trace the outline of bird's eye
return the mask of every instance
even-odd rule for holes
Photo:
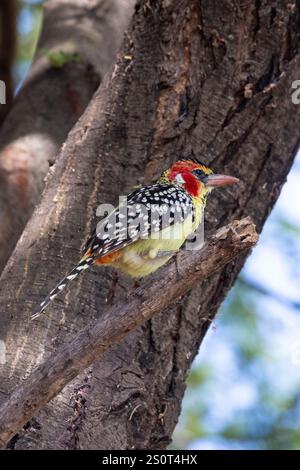
[[[197,169],[192,172],[200,181],[205,182],[207,178],[207,176],[204,171],[200,169]]]

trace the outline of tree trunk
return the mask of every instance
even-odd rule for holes
[[[107,76],[85,112],[69,135],[46,186],[42,200],[27,226],[1,278],[0,309],[0,338],[6,342],[7,362],[0,369],[0,396],[3,401],[24,376],[60,345],[69,341],[79,329],[101,315],[114,303],[129,296],[134,283],[122,276],[117,279],[109,269],[94,270],[84,276],[36,323],[29,320],[35,306],[80,257],[79,248],[91,231],[96,207],[101,202],[116,202],[118,194],[126,194],[134,184],[149,182],[174,160],[192,153],[217,170],[242,178],[241,185],[212,194],[207,208],[206,229],[208,233],[234,218],[250,215],[260,231],[279,194],[299,145],[300,107],[291,103],[292,82],[298,78],[300,64],[299,35],[300,3],[232,1],[200,0],[139,1],[123,46],[111,75]],[[246,259],[242,256],[183,297],[180,301],[131,333],[119,344],[71,383],[37,415],[9,444],[16,449],[45,448],[151,449],[164,448],[169,442],[180,411],[187,373],[201,341],[227,292]]]
[[[35,60],[25,84],[15,101],[13,107],[1,129],[0,140],[0,274],[3,269],[31,214],[40,197],[49,168],[54,163],[56,154],[67,135],[86,107],[104,74],[112,64],[130,16],[134,1],[116,0],[49,0],[45,3],[44,22]]]

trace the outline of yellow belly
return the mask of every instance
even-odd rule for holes
[[[192,224],[192,216],[187,217],[183,224],[175,224],[174,226],[168,227],[158,233],[153,234],[150,238],[144,239],[140,239],[123,249],[122,254],[112,265],[116,268],[130,276],[135,277],[144,277],[155,271],[172,258],[172,253],[167,256],[158,256],[164,252],[177,252],[186,240],[186,238],[196,230],[201,220],[202,214],[201,209],[196,207],[195,221]]]

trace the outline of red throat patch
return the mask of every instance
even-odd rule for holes
[[[202,190],[202,184],[196,176],[191,172],[199,168],[199,164],[192,161],[178,161],[172,166],[169,176],[170,180],[175,180],[176,176],[180,174],[185,182],[183,185],[184,189],[193,197],[200,197]]]
[[[197,177],[192,174],[187,172],[188,173],[183,173],[182,176],[185,181],[184,187],[186,191],[194,197],[199,197],[201,194],[202,190],[202,186],[201,182],[197,179]]]
[[[198,197],[200,196],[202,191],[202,187],[201,183],[197,178],[197,177],[190,172],[193,168],[190,170],[183,169],[182,166],[177,165],[179,166],[174,167],[172,171],[169,176],[170,180],[175,180],[176,176],[180,174],[183,179],[185,182],[183,185],[184,189],[191,195],[194,197]]]

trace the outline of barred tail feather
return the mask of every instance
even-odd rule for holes
[[[86,257],[81,259],[76,267],[65,276],[48,295],[43,301],[40,305],[37,311],[33,315],[32,313],[31,319],[35,319],[40,316],[47,307],[62,290],[82,272],[87,269],[92,265],[94,261],[94,257]]]

